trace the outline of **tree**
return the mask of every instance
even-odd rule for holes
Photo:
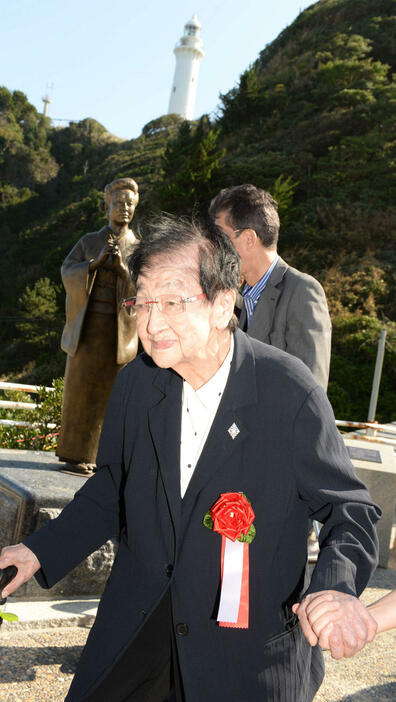
[[[161,209],[177,213],[189,213],[196,208],[206,206],[213,192],[213,182],[220,169],[220,163],[225,153],[225,149],[218,149],[219,130],[213,128],[208,117],[204,115],[195,126],[188,122],[183,122],[175,139],[170,141],[167,147],[163,161],[164,177],[165,182],[159,190],[158,202]]]
[[[58,308],[57,297],[60,293],[60,287],[53,284],[49,279],[45,277],[36,281],[32,288],[26,286],[25,290],[19,299],[22,315],[27,320],[19,324],[19,330],[28,341],[29,344],[49,351],[58,347],[59,339],[59,329],[61,321],[61,317],[58,313]]]

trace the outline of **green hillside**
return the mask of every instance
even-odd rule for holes
[[[204,217],[211,197],[223,186],[250,181],[271,191],[279,202],[281,218],[280,254],[291,264],[318,277],[327,291],[334,326],[333,348],[329,395],[338,418],[364,419],[367,414],[377,343],[382,326],[388,329],[387,346],[377,417],[382,420],[396,419],[394,400],[396,341],[395,302],[391,294],[395,276],[395,140],[394,119],[396,91],[392,73],[395,63],[396,9],[394,0],[321,0],[300,14],[240,77],[234,89],[221,97],[216,120],[203,116],[198,122],[184,122],[175,115],[162,116],[145,126],[139,138],[122,142],[92,118],[62,128],[55,128],[30,105],[22,93],[0,88],[0,374],[3,378],[46,383],[63,374],[64,354],[59,351],[59,337],[63,322],[64,297],[58,270],[64,257],[81,234],[98,228],[105,222],[98,206],[106,182],[129,174],[138,181],[141,197],[134,223],[144,236],[144,220],[158,209]]]

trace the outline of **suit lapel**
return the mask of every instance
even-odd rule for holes
[[[255,308],[248,330],[248,334],[254,338],[257,338],[268,343],[269,335],[272,329],[274,316],[278,299],[281,291],[268,281],[268,282],[265,288],[262,292]]]
[[[247,319],[247,313],[246,308],[244,302],[242,302],[242,306],[239,315],[238,320],[238,324],[239,328],[243,331],[246,331]]]
[[[176,535],[179,529],[181,496],[180,495],[180,447],[182,378],[172,371],[163,371],[159,369],[153,384],[162,392],[163,396],[159,403],[149,409],[149,423],[150,431],[156,451],[162,478]]]
[[[284,276],[288,268],[288,264],[279,257],[276,265],[268,281],[266,286],[261,294],[253,314],[248,330],[249,335],[259,339],[268,343],[270,333],[273,326],[273,321],[279,296],[281,295],[281,284]]]
[[[243,410],[244,406],[257,403],[257,393],[253,351],[248,337],[238,329],[234,335],[235,343],[235,348],[228,381],[220,404],[207,439],[183,500],[183,511],[188,510],[188,504],[194,501],[196,495],[212,477],[215,471],[219,469],[226,461],[229,455],[238,448],[249,437],[249,433],[244,423],[243,416]]]

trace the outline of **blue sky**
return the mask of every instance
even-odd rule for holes
[[[167,113],[175,62],[173,47],[183,33],[185,23],[196,13],[202,25],[202,37],[206,56],[201,63],[194,117],[216,111],[220,93],[225,93],[237,83],[240,75],[257,57],[260,51],[269,43],[307,7],[314,3],[301,0],[185,0],[145,0],[139,3],[127,0],[1,0],[0,53],[0,84],[11,90],[22,90],[38,110],[42,111],[42,97],[50,86],[52,102],[49,113],[52,118],[79,120],[92,116],[111,132],[125,139],[138,137],[146,122]]]

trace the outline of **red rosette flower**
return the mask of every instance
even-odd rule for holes
[[[243,493],[231,492],[223,493],[210,510],[210,516],[213,523],[213,530],[233,541],[238,540],[250,543],[253,539],[255,534],[255,530],[253,523],[255,515],[250,503]]]

